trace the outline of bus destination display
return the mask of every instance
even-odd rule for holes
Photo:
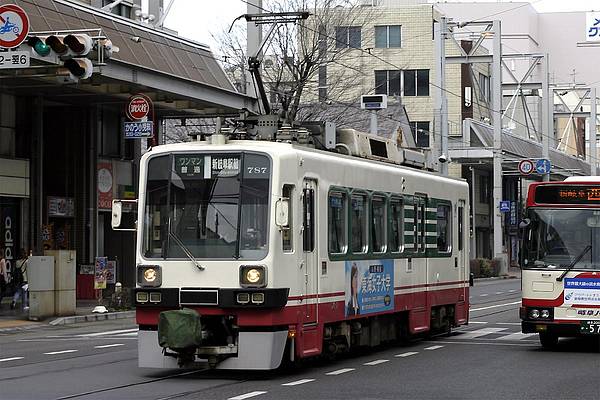
[[[600,186],[563,185],[557,186],[540,186],[536,188],[535,195],[535,203],[560,204],[600,204]]]

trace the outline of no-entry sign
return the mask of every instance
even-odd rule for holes
[[[138,121],[143,119],[147,117],[151,110],[152,105],[150,99],[146,96],[138,94],[131,97],[127,105],[126,110],[127,117],[132,121]]]
[[[29,32],[29,20],[27,15],[21,7],[13,4],[9,4],[0,6],[0,48],[13,48],[18,46],[26,39]]]

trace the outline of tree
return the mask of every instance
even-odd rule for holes
[[[271,95],[273,109],[279,112],[286,123],[291,124],[298,118],[313,117],[323,108],[314,106],[320,103],[356,103],[357,99],[355,94],[357,86],[364,86],[362,82],[364,78],[363,65],[368,62],[367,57],[360,49],[365,42],[369,42],[368,30],[362,29],[369,21],[375,19],[376,7],[360,5],[356,1],[324,0],[268,0],[263,3],[264,13],[273,12],[307,11],[311,14],[309,18],[296,24],[281,24],[275,29],[268,48],[266,48],[262,71],[266,89]],[[246,86],[243,81],[247,67],[245,52],[245,37],[241,40],[239,35],[244,29],[237,28],[231,35],[223,33],[214,36],[226,61],[224,68],[234,82],[240,82],[238,86]],[[330,68],[335,68],[336,74],[327,72]]]

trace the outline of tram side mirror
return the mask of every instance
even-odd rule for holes
[[[474,286],[474,273],[471,272],[469,276],[469,286]]]
[[[283,229],[289,227],[289,199],[280,199],[276,202],[275,211],[275,222],[278,228]]]
[[[520,222],[519,227],[520,229],[524,229],[528,227],[531,223],[531,220],[529,218],[525,218]]]
[[[112,229],[117,229],[119,228],[121,224],[122,214],[122,202],[119,200],[113,200],[112,203],[112,209],[111,216],[112,214],[111,223]]]
[[[600,228],[600,216],[596,215],[593,216],[589,217],[588,216],[586,223],[589,228]]]

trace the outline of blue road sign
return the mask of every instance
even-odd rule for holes
[[[535,168],[538,174],[546,174],[550,173],[551,169],[551,164],[549,160],[547,159],[539,159],[536,163]]]
[[[509,212],[511,207],[510,205],[510,201],[500,201],[500,203],[499,207],[501,212]]]
[[[153,136],[153,121],[137,121],[135,122],[124,122],[124,138],[126,139],[149,138]]]

